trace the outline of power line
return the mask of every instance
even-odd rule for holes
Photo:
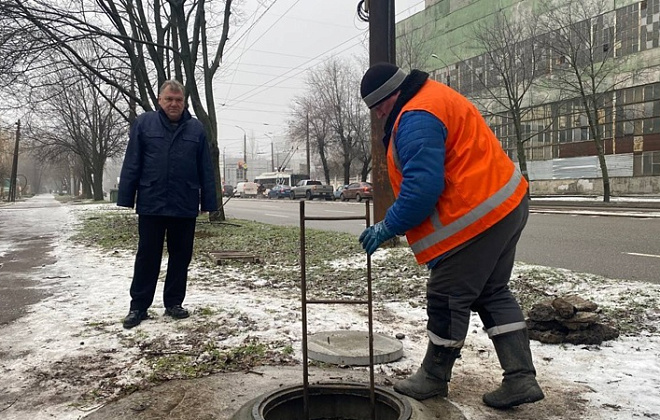
[[[325,55],[326,54],[367,33],[369,31],[366,30],[345,41],[311,58],[299,65],[280,75],[276,76],[260,85],[234,98],[229,99],[224,103],[238,101],[235,103],[243,103],[242,98],[246,95],[250,95],[244,99],[248,99],[252,97],[266,89],[277,87],[280,83],[284,83],[292,78],[297,76],[307,70],[312,68],[319,63],[302,68],[304,66]],[[250,46],[254,45],[261,38],[299,2],[298,0],[275,22],[254,42]],[[424,1],[421,1],[396,14],[401,15],[415,8],[424,3]],[[336,56],[360,43],[356,43],[331,55],[328,59]],[[301,70],[291,75],[287,76],[290,73],[297,70]],[[253,91],[264,88],[251,95]],[[268,85],[271,83],[277,81],[277,83],[273,85]],[[241,54],[241,56],[247,51],[245,50]],[[286,76],[286,79],[278,80]]]
[[[238,45],[242,38],[247,36],[252,30],[255,26],[266,14],[277,2],[277,0],[274,0],[259,17],[254,20],[253,22],[243,34],[241,34],[234,44],[233,44],[228,48],[226,53],[229,54],[232,50],[234,45]],[[232,77],[232,81],[229,85],[229,89],[227,95],[231,92],[231,89],[233,85],[233,81],[236,76],[236,72],[235,71]],[[243,54],[242,52],[238,57],[239,61]],[[255,16],[259,9],[257,8],[253,16]],[[247,38],[245,38],[245,42],[247,42]]]
[[[237,59],[239,63],[245,53],[258,41],[273,28],[276,23],[283,18],[283,16],[299,3],[300,0],[296,0],[296,2],[288,8],[284,15],[283,15],[272,24],[254,41],[248,47],[243,49],[243,50],[239,55]],[[263,13],[255,24],[274,6],[277,0],[275,0]],[[227,93],[228,98],[231,91],[232,85],[231,83],[229,89]],[[231,52],[231,48],[228,48],[227,54]],[[236,73],[235,71],[234,76],[235,78]],[[237,43],[233,45],[238,45]],[[247,37],[246,40],[247,43]]]

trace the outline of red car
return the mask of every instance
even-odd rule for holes
[[[354,199],[359,202],[363,199],[369,199],[373,198],[372,185],[368,182],[357,182],[349,184],[341,191],[340,198],[343,201]]]

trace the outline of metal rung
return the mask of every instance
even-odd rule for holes
[[[367,304],[368,308],[368,327],[369,349],[370,384],[371,420],[376,420],[375,410],[376,406],[374,368],[374,352],[372,288],[371,269],[371,257],[367,253],[367,300],[329,300],[319,299],[307,300],[307,293],[306,270],[306,257],[305,222],[311,220],[337,221],[342,220],[365,220],[366,227],[370,226],[370,209],[368,199],[365,203],[365,216],[359,217],[354,216],[342,217],[305,217],[305,201],[300,201],[300,246],[301,286],[302,326],[303,379],[303,411],[305,420],[309,420],[309,384],[308,361],[307,326],[307,304]]]
[[[365,220],[365,216],[348,216],[344,217],[340,216],[307,216],[309,217],[305,217],[305,220],[312,221],[331,221],[352,220]]]
[[[306,300],[307,304],[367,304],[370,302],[367,300]]]

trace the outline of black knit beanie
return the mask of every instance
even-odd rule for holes
[[[361,95],[363,100],[370,109],[373,108],[396,92],[408,74],[395,65],[387,62],[381,62],[373,65],[365,72],[361,82]]]

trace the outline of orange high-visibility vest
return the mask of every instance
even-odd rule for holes
[[[417,94],[403,106],[394,124],[387,152],[388,174],[395,197],[399,195],[403,177],[399,163],[395,143],[396,133],[401,116],[408,111],[421,110],[431,113],[444,123],[447,130],[447,137],[445,141],[445,188],[435,206],[435,211],[419,225],[406,232],[408,242],[419,264],[426,263],[482,233],[502,219],[518,205],[527,193],[527,182],[503,150],[499,142],[475,106],[460,94],[445,85],[428,79]]]

